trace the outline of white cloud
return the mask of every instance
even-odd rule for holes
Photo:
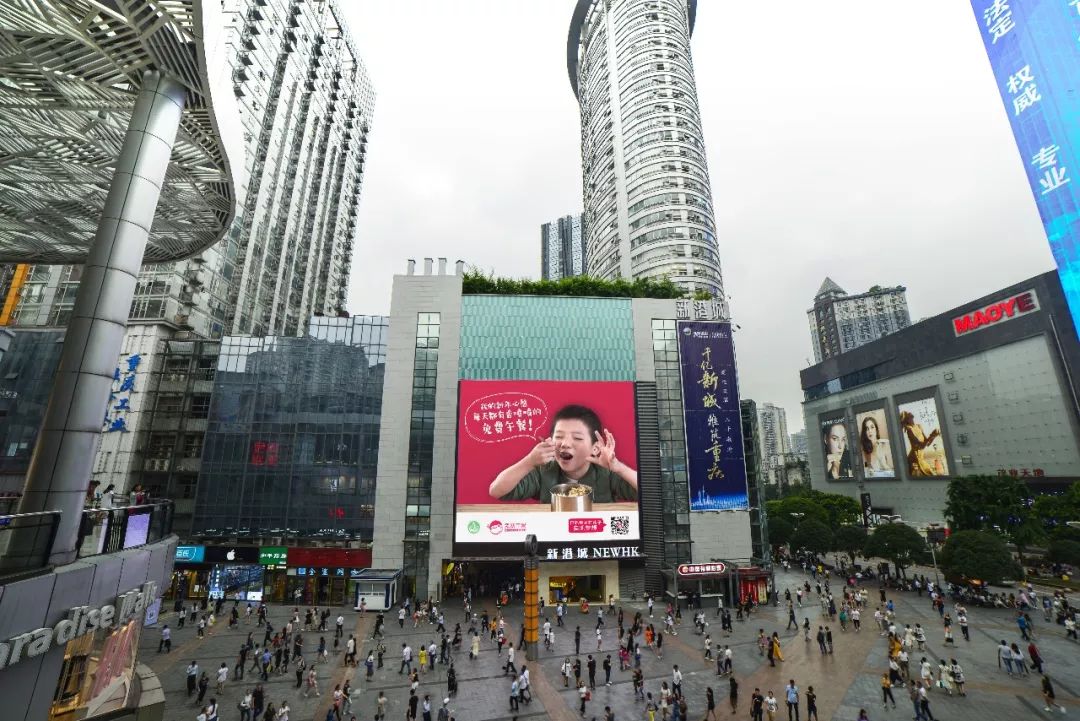
[[[924,318],[1054,266],[970,6],[966,1],[914,0],[901,4],[846,0],[825,3],[700,1],[693,50],[717,215],[721,260],[736,319],[742,395],[786,406],[792,432],[801,424],[798,372],[811,354],[805,311],[826,274],[851,293],[876,285],[906,284],[913,318]],[[507,276],[539,276],[539,224],[582,207],[578,111],[566,74],[565,48],[572,3],[549,0],[380,2],[351,0],[342,4],[377,93],[348,308],[357,313],[387,312],[392,274],[403,272],[406,258],[458,257]]]

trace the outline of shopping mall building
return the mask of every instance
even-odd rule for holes
[[[898,516],[918,526],[942,522],[949,478],[973,475],[1010,475],[1025,479],[1034,493],[1057,493],[1080,477],[1080,413],[1076,381],[1080,366],[1080,347],[1057,273],[1048,272],[982,297],[801,371],[812,481],[814,488],[857,496],[868,494],[872,513]]]
[[[421,270],[410,260],[407,274],[394,278],[387,348],[375,499],[373,566],[403,569],[406,594],[448,598],[470,585],[493,591],[497,585],[520,577],[526,535],[538,536],[541,596],[602,599],[690,589],[733,597],[750,593],[763,598],[768,578],[754,464],[748,489],[744,443],[753,443],[753,433],[743,433],[729,325],[721,303],[670,299],[463,294],[462,262],[448,272],[444,260],[425,259]],[[594,434],[598,426],[606,450],[586,461],[569,439]],[[594,487],[585,499],[561,495],[554,486],[573,476]],[[554,433],[557,447],[546,457],[541,442]]]

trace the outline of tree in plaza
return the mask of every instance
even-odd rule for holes
[[[1064,493],[1056,494],[1041,494],[1035,498],[1031,508],[1034,515],[1043,521],[1050,528],[1065,527],[1065,523],[1072,521],[1080,521],[1080,482],[1073,482]]]
[[[828,512],[820,504],[806,497],[800,496],[787,497],[777,501],[766,501],[766,509],[770,519],[781,517],[785,518],[795,526],[808,519],[815,519],[826,525],[829,521]]]
[[[866,529],[861,526],[849,525],[839,526],[834,535],[834,550],[845,553],[850,559],[852,564],[855,564],[856,556],[863,553],[867,540],[867,534]]]
[[[828,514],[830,526],[835,529],[847,524],[853,524],[859,522],[862,516],[862,510],[858,501],[853,497],[841,494],[825,493],[816,490],[810,499],[822,506]]]
[[[1048,544],[1047,551],[1047,559],[1054,563],[1061,563],[1076,566],[1080,566],[1080,541],[1064,539],[1055,539]]]
[[[794,526],[787,518],[780,516],[768,519],[768,532],[769,542],[774,551],[780,547],[790,542],[794,531]]]
[[[949,484],[945,514],[954,530],[992,530],[1001,533],[1016,546],[1022,564],[1024,548],[1037,543],[1045,538],[1045,527],[1029,501],[1032,494],[1026,483],[1021,478],[1006,475],[998,476],[984,476],[963,477],[954,479]]]
[[[926,543],[922,536],[914,529],[901,523],[879,525],[868,537],[863,552],[866,558],[877,557],[884,558],[893,562],[899,574],[904,576],[904,569],[911,564],[924,561],[928,555]]]
[[[806,551],[816,556],[821,556],[828,552],[833,546],[833,535],[831,529],[824,523],[812,517],[801,521],[792,536],[790,543],[793,550],[801,550]]]
[[[940,564],[947,578],[977,579],[989,583],[998,583],[1009,578],[1016,579],[1022,571],[1012,557],[1001,534],[986,531],[972,530],[953,532],[946,542],[940,554]]]

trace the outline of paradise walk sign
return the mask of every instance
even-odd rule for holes
[[[146,608],[152,605],[157,596],[157,582],[146,582],[142,586],[120,595],[111,603],[95,607],[81,606],[71,608],[64,619],[51,628],[46,627],[20,634],[0,644],[0,669],[7,668],[22,660],[45,654],[54,644],[61,645],[98,629],[106,629],[121,626],[133,617],[141,618]]]

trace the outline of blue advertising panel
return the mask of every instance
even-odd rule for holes
[[[677,325],[680,357],[687,457],[687,472],[691,511],[708,511],[748,508],[747,484],[735,359],[730,322],[679,321]]]
[[[1076,327],[1080,330],[1080,155],[1080,0],[972,0],[972,5],[1041,218]]]
[[[175,553],[175,562],[202,563],[205,557],[205,546],[177,546]]]

